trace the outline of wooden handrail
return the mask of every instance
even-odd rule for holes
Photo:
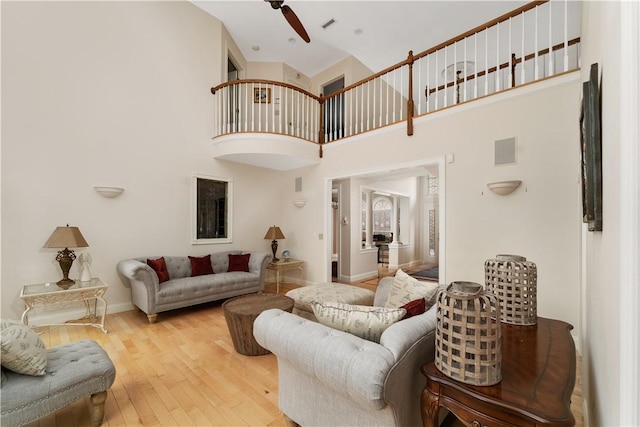
[[[480,31],[493,26],[519,14],[525,12],[549,1],[550,0],[534,1],[492,20],[464,33],[419,53],[413,56],[413,61],[417,60],[434,52],[464,39]],[[406,59],[398,63],[388,67],[368,77],[354,83],[346,87],[327,96],[327,98],[337,96],[352,89],[384,75],[401,67],[409,64],[409,60]]]
[[[215,95],[215,93],[225,87],[240,84],[252,84],[269,85],[273,85],[291,89],[304,94],[316,100],[316,101],[320,101],[321,97],[313,94],[312,93],[293,85],[282,82],[275,81],[262,79],[238,79],[240,80],[235,80],[224,82],[216,86],[211,88],[211,93]]]
[[[546,3],[550,0],[542,0],[538,1],[534,1],[490,21],[475,28],[426,50],[414,56],[416,60],[428,55],[447,46],[451,45],[481,31],[491,27],[497,24],[505,21],[511,18],[545,3]]]

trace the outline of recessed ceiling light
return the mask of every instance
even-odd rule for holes
[[[260,46],[256,45],[253,45],[251,48],[252,50],[257,52],[258,51],[260,50]]]
[[[354,34],[357,35],[361,35],[363,32],[363,30],[361,29],[356,29],[355,31],[354,29]]]

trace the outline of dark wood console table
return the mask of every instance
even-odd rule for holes
[[[424,365],[421,371],[428,381],[422,395],[422,419],[425,427],[437,427],[439,407],[444,407],[469,426],[573,426],[575,421],[570,408],[570,400],[574,386],[576,365],[575,346],[570,333],[571,325],[561,321],[539,318],[536,326],[521,326],[502,324],[502,381],[494,386],[473,386],[456,381],[441,373],[432,362]]]

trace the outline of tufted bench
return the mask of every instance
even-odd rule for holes
[[[306,286],[294,289],[285,294],[295,301],[292,313],[310,320],[316,320],[311,304],[313,301],[334,302],[369,306],[373,305],[375,293],[373,291],[350,285],[335,283],[324,283],[320,284]]]
[[[48,415],[86,396],[90,396],[91,409],[90,407],[91,424],[95,427],[101,425],[104,415],[104,407],[108,391],[115,379],[115,367],[107,354],[97,342],[90,340],[84,340],[47,349],[47,367],[45,376],[23,375],[3,368],[0,398],[1,416],[1,423],[3,427],[24,425]]]

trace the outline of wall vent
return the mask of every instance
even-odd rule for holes
[[[500,140],[495,140],[495,150],[494,165],[496,166],[501,165],[516,164],[515,143],[515,137],[506,139]]]
[[[327,28],[336,22],[335,19],[332,18],[324,24],[323,23],[322,28],[326,30]]]

